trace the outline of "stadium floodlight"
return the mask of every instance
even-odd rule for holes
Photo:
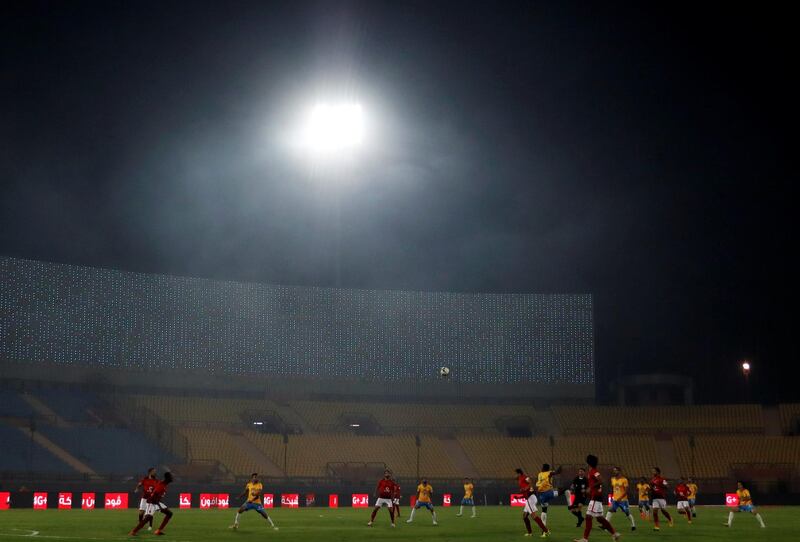
[[[301,143],[306,149],[315,153],[326,154],[332,154],[357,148],[362,144],[364,135],[364,117],[361,105],[357,103],[343,103],[337,104],[317,103],[309,112],[302,132]]]
[[[751,365],[748,361],[743,361],[741,364],[742,371],[744,379],[745,386],[746,398],[747,402],[750,403],[751,399],[750,385],[749,380]]]

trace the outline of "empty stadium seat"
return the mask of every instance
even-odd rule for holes
[[[34,414],[34,412],[30,405],[16,392],[9,390],[0,390],[0,417],[29,417]]]
[[[147,467],[160,464],[174,463],[176,459],[160,449],[139,433],[125,429],[115,428],[80,427],[63,428],[59,427],[44,427],[40,430],[45,436],[99,473],[125,473],[136,474],[144,471]]]
[[[137,405],[145,407],[171,423],[179,425],[186,424],[218,423],[242,425],[243,417],[246,413],[270,412],[278,414],[281,409],[277,404],[271,401],[262,399],[251,399],[183,396],[136,395],[132,397]]]
[[[243,476],[252,472],[254,468],[253,462],[249,455],[245,453],[236,446],[228,432],[222,429],[189,427],[180,429],[180,433],[187,438],[189,457],[190,461],[211,462],[219,462],[229,471],[236,475]]]
[[[345,434],[291,435],[285,448],[282,435],[245,431],[244,436],[275,465],[282,469],[284,464],[284,452],[286,448],[286,475],[296,477],[326,477],[328,463],[347,462],[375,462],[396,464],[403,472],[415,472],[416,450],[413,437],[361,437]],[[217,461],[223,464],[227,470],[238,476],[243,476],[262,466],[254,465],[251,455],[241,450],[234,442],[234,436],[226,429],[185,427],[179,431],[188,438],[190,461]],[[426,437],[422,461],[437,473],[452,473],[453,469],[442,450],[436,437],[431,437],[430,442]],[[414,458],[414,469],[409,470],[408,453]]]
[[[678,434],[685,433],[763,433],[764,429],[762,409],[760,405],[705,405],[703,406],[658,406],[654,407],[606,406],[561,406],[553,407],[552,411],[557,422],[565,434],[584,434],[588,432],[603,434],[612,433],[616,434],[635,433],[645,434],[666,433]],[[586,423],[586,419],[592,419],[591,425]]]
[[[694,465],[692,465],[692,451],[689,438],[684,436],[674,437],[673,443],[682,474],[702,478],[724,478],[732,476],[733,465],[742,465],[787,464],[797,466],[800,462],[800,437],[778,437],[735,435],[706,435],[694,437]]]
[[[33,471],[43,473],[74,473],[73,469],[44,448],[33,442],[31,438],[18,428],[4,425],[0,425],[0,471],[17,471],[22,472]]]
[[[52,389],[34,392],[35,396],[63,419],[70,422],[81,423],[87,423],[96,421],[96,418],[90,416],[89,412],[97,403],[99,399],[90,392],[67,390]]]
[[[618,465],[630,476],[639,476],[650,471],[651,466],[656,464],[656,451],[654,438],[650,436],[570,436],[555,438],[552,450],[548,438],[541,437],[527,438],[516,438],[488,435],[459,435],[457,439],[482,478],[512,478],[515,468],[522,468],[528,471],[537,471],[543,463],[550,463],[575,466],[584,464],[586,455],[592,453],[598,456],[602,464],[607,466]]]
[[[786,434],[793,434],[795,435],[800,434],[800,403],[794,403],[792,404],[781,404],[779,407],[782,429]]]
[[[528,417],[533,425],[537,425],[538,412],[532,407],[525,405],[424,404],[351,402],[291,401],[290,405],[306,420],[309,426],[319,431],[341,431],[347,428],[341,421],[348,414],[356,414],[373,417],[382,428],[390,432],[439,432],[446,428],[455,431],[497,431],[496,423],[499,418],[508,417]]]

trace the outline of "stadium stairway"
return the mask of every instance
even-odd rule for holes
[[[669,479],[676,479],[681,475],[681,471],[671,437],[656,437],[655,442],[656,455],[659,466],[664,476]]]
[[[231,437],[235,445],[252,459],[253,469],[257,468],[262,476],[269,477],[284,477],[285,473],[249,439],[240,433],[232,433]]]
[[[452,437],[439,437],[442,447],[455,467],[466,477],[476,479],[480,477],[478,471],[469,458],[457,439]]]
[[[32,437],[35,442],[46,449],[52,454],[78,472],[91,476],[96,476],[95,471],[61,447],[54,443],[40,432],[34,431]],[[28,438],[31,434],[28,429],[24,427],[18,428]]]
[[[21,397],[33,410],[35,412],[48,419],[53,420],[54,425],[61,427],[70,427],[71,425],[56,412],[35,396],[29,393],[22,393]]]

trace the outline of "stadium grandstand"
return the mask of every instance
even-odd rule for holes
[[[376,475],[388,467],[409,487],[423,475],[456,492],[464,475],[475,479],[484,502],[500,502],[507,497],[515,468],[538,469],[543,462],[564,466],[565,472],[556,482],[563,487],[590,450],[603,458],[604,470],[619,464],[631,478],[649,474],[652,465],[660,465],[668,477],[693,476],[704,489],[699,498],[712,503],[738,477],[753,480],[766,492],[800,491],[800,404],[659,405],[639,407],[595,404],[592,301],[587,295],[498,295],[363,291],[246,284],[139,274],[0,258],[0,324],[0,483],[14,490],[34,483],[51,491],[70,483],[74,488],[108,488],[128,484],[149,465],[169,466],[185,487],[236,489],[256,470],[274,487],[302,491],[369,491]],[[448,366],[453,376],[438,376],[439,366]]]

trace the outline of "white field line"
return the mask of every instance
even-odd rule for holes
[[[131,540],[131,536],[119,537],[114,537],[106,538],[86,536],[61,536],[55,535],[39,534],[39,531],[35,531],[28,529],[9,529],[12,531],[19,531],[15,533],[6,533],[0,532],[0,536],[3,536],[17,538],[32,538],[37,540],[42,539],[73,540]],[[191,540],[178,540],[167,538],[164,542],[171,539],[171,542],[191,542]]]

